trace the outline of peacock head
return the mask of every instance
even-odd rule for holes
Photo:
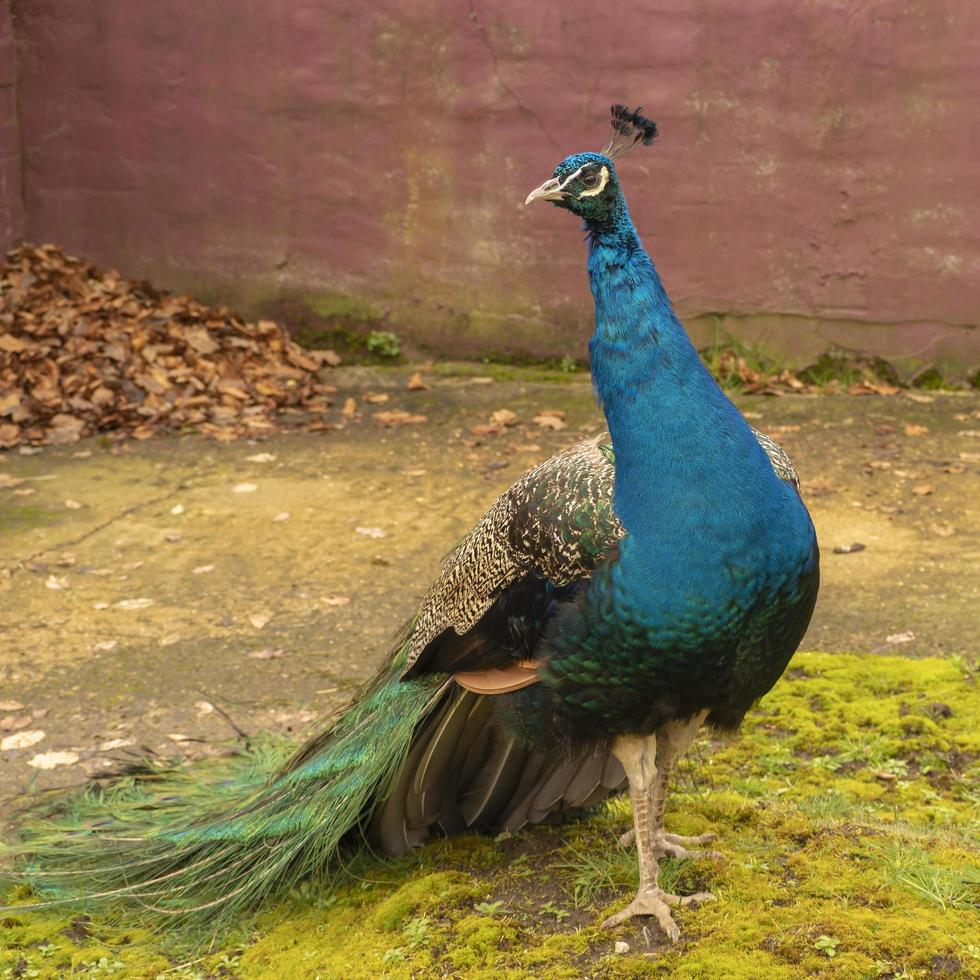
[[[589,222],[601,224],[613,215],[621,198],[619,183],[614,164],[639,143],[650,145],[657,136],[657,125],[640,114],[640,107],[632,111],[621,105],[613,105],[611,109],[613,131],[601,152],[578,153],[565,158],[556,168],[552,177],[528,195],[525,206],[537,200],[550,201],[557,206],[567,209]]]

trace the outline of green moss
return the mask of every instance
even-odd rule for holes
[[[456,924],[453,937],[453,946],[448,953],[448,961],[457,969],[471,970],[477,967],[492,966],[501,961],[500,953],[514,943],[517,937],[516,929],[495,918],[473,915],[463,919]]]
[[[316,292],[308,291],[300,293],[298,297],[316,316],[326,321],[341,321],[349,323],[368,324],[378,322],[383,319],[383,312],[374,304],[367,300],[342,292],[321,290]]]
[[[17,505],[11,506],[5,501],[4,505],[0,512],[0,533],[17,532],[55,522],[59,519],[52,511],[33,505]]]
[[[370,919],[371,925],[383,931],[392,931],[398,929],[415,913],[420,911],[431,912],[448,905],[457,905],[476,896],[477,892],[466,876],[458,872],[443,872],[430,874],[408,881],[377,907]]]
[[[573,367],[567,359],[531,358],[510,358],[502,356],[498,359],[489,356],[479,361],[440,361],[433,366],[433,373],[438,376],[449,377],[489,377],[501,382],[546,383],[563,384],[571,381],[580,382],[586,379],[585,366],[575,362]]]
[[[492,978],[673,976],[693,980],[769,978],[931,976],[960,969],[962,976],[980,974],[980,951],[975,936],[979,884],[974,861],[980,737],[975,725],[976,677],[962,660],[804,654],[732,739],[703,741],[680,767],[668,808],[668,828],[684,834],[715,830],[726,861],[664,862],[664,883],[682,892],[711,889],[717,901],[677,913],[683,941],[670,947],[643,921],[603,933],[596,923],[628,900],[636,880],[633,854],[619,848],[615,839],[630,821],[625,799],[610,800],[584,819],[496,840],[472,835],[433,843],[411,858],[391,863],[362,859],[336,891],[306,889],[262,914],[201,959],[142,931],[123,928],[106,915],[78,923],[78,915],[14,912],[0,918],[0,978],[7,971],[93,975],[181,976],[419,978],[451,975]],[[617,939],[628,941],[630,953],[614,954]]]

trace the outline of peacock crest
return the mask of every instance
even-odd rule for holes
[[[658,135],[657,124],[640,114],[642,107],[631,110],[625,105],[616,104],[611,107],[611,115],[612,131],[604,147],[600,152],[615,162],[623,157],[639,143],[650,146]]]

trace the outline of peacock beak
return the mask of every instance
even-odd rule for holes
[[[531,191],[524,202],[526,206],[535,201],[540,200],[551,201],[560,200],[565,196],[565,192],[561,190],[561,185],[558,178],[551,178],[543,183],[541,186]]]

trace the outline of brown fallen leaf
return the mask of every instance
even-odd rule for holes
[[[11,714],[0,718],[0,732],[7,732],[16,731],[25,727],[31,723],[33,719],[31,714],[27,713],[23,714]]]
[[[427,416],[419,414],[414,414],[403,411],[387,411],[374,413],[373,417],[376,422],[386,427],[392,427],[410,424],[420,424],[428,421]]]
[[[217,567],[213,564],[205,564],[194,567],[190,572],[194,575],[200,575],[212,572]]]
[[[383,404],[389,400],[389,395],[385,393],[366,392],[363,396],[364,401],[373,404]]]
[[[17,750],[27,748],[36,744],[45,738],[45,732],[41,730],[30,730],[17,732],[0,740],[0,752]]]
[[[272,620],[272,612],[263,611],[249,615],[248,621],[257,631],[262,629]]]
[[[354,416],[357,410],[357,405],[356,400],[352,397],[348,397],[345,402],[341,411],[342,415],[349,418]]]
[[[912,487],[913,493],[919,496],[924,496],[934,494],[936,489],[934,485],[930,484],[919,484]]]
[[[508,409],[500,409],[495,411],[491,415],[491,422],[498,426],[509,427],[515,425],[518,421],[518,414]]]
[[[321,365],[325,365],[333,367],[339,366],[342,362],[341,358],[333,349],[312,349],[305,352],[308,356]]]
[[[955,528],[947,524],[931,523],[929,526],[930,530],[939,537],[946,538],[952,536],[955,532]]]
[[[326,606],[347,606],[351,601],[349,596],[326,596],[321,599],[321,603]]]
[[[559,431],[566,428],[567,425],[559,414],[549,414],[540,413],[532,419],[535,424],[543,428],[549,428],[555,431]]]
[[[421,373],[415,372],[409,379],[406,386],[409,391],[421,391],[430,390],[430,386],[423,379]]]
[[[903,632],[886,636],[886,644],[902,644],[914,641],[916,638],[916,634],[912,631],[905,631]]]
[[[833,554],[850,554],[860,552],[866,549],[866,545],[859,542],[851,543],[853,544],[837,546],[833,548]]]
[[[53,769],[57,767],[74,764],[79,761],[79,754],[73,751],[62,750],[36,754],[28,761],[28,765],[34,768],[45,770]]]
[[[926,435],[929,431],[928,427],[923,425],[911,423],[904,426],[904,434],[910,437],[920,437]]]
[[[5,700],[0,702],[0,711],[9,711],[13,712],[23,710],[25,706],[23,703],[15,700]]]

